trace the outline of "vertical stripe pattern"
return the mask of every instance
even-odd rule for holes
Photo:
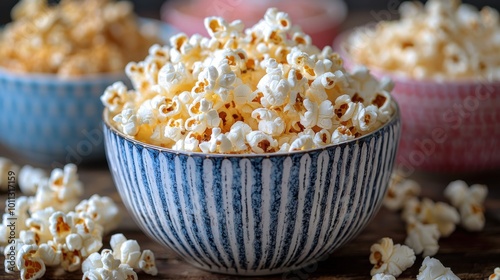
[[[260,275],[280,273],[308,265],[331,253],[357,235],[366,225],[378,210],[385,193],[396,155],[400,133],[399,117],[395,119],[376,132],[354,141],[313,151],[265,156],[217,156],[177,153],[141,145],[124,138],[104,125],[107,156],[114,179],[123,201],[137,223],[146,234],[158,242],[174,250],[188,262],[200,268],[215,272],[242,275]]]

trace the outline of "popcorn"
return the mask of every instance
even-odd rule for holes
[[[121,264],[119,260],[114,259],[112,250],[105,249],[100,254],[96,252],[91,255],[83,262],[82,267],[82,271],[84,274],[82,279],[89,280],[100,279],[132,279],[137,280],[138,276],[131,267],[126,264]]]
[[[87,216],[91,218],[93,222],[98,224],[103,227],[104,233],[107,233],[117,228],[121,220],[120,211],[118,207],[111,198],[107,197],[102,197],[96,194],[95,194],[86,200],[82,200],[75,208],[75,212],[83,216]]]
[[[20,272],[21,279],[25,280],[34,279],[38,279],[42,278],[45,273],[46,269],[44,262],[40,259],[37,255],[38,246],[33,244],[32,245],[24,244],[17,253],[16,260],[16,265]]]
[[[422,265],[419,270],[419,274],[417,276],[417,280],[435,280],[439,279],[448,280],[457,280],[461,279],[453,273],[450,268],[444,267],[442,263],[437,259],[429,257],[426,257],[423,261]]]
[[[408,200],[419,195],[421,191],[421,187],[416,181],[402,178],[397,173],[393,173],[389,187],[386,195],[383,201],[384,206],[392,211],[396,211],[401,209],[406,204]]]
[[[152,275],[156,275],[158,271],[155,262],[155,258],[153,252],[149,250],[145,250],[141,253],[139,244],[134,240],[127,240],[123,234],[115,234],[111,237],[110,244],[112,249],[112,253],[115,259],[119,260],[121,264],[125,264],[135,269],[141,269],[146,273]]]
[[[414,250],[415,254],[421,254],[425,257],[434,255],[438,252],[439,248],[438,241],[440,237],[440,233],[436,224],[423,224],[419,221],[414,218],[411,218],[407,225],[407,231],[408,235],[405,241],[405,244]]]
[[[241,21],[227,22],[219,17],[208,17],[204,22],[210,37],[205,39],[200,35],[188,36],[182,33],[172,37],[168,46],[153,45],[145,59],[139,62],[130,62],[125,69],[133,85],[133,90],[120,89],[120,94],[114,92],[112,86],[101,98],[104,105],[109,108],[109,118],[112,125],[132,139],[158,146],[193,152],[229,154],[236,153],[269,153],[311,149],[344,142],[370,133],[388,121],[395,109],[388,91],[392,90],[390,81],[378,82],[366,68],[350,75],[343,67],[341,57],[326,46],[322,51],[312,45],[309,37],[294,26],[286,13],[270,8],[259,23],[245,30]],[[121,95],[127,95],[127,101],[112,98]],[[248,127],[235,126],[239,122],[246,123]],[[306,130],[312,130],[312,134],[304,134]]]
[[[445,197],[456,207],[457,207],[460,213],[461,221],[462,226],[467,230],[472,231],[479,231],[483,229],[485,224],[484,208],[483,204],[488,192],[487,186],[477,184],[469,186],[464,181],[458,180],[450,183],[446,188],[444,192]]]
[[[48,1],[42,1],[22,0],[11,10],[14,21],[5,27],[0,42],[0,66],[14,72],[31,72],[56,74],[63,77],[87,75],[91,74],[120,72],[129,61],[135,60],[146,54],[148,47],[159,40],[142,31],[138,26],[131,3],[99,0],[90,0],[85,3],[75,0],[68,0],[56,5],[49,5]]]
[[[371,279],[372,280],[396,280],[396,279],[393,275],[381,273],[376,273],[378,274],[373,275]]]
[[[407,246],[398,244],[394,245],[392,239],[387,237],[382,239],[377,243],[372,245],[370,249],[371,252],[370,257],[370,263],[374,265],[371,271],[372,276],[379,273],[389,274],[395,277],[399,276],[403,271],[412,266],[416,258],[413,250]]]
[[[456,226],[460,221],[460,216],[456,209],[446,203],[440,202],[436,203],[426,197],[420,202],[414,198],[408,201],[403,212],[403,219],[407,221],[407,222],[413,218],[425,224],[435,224],[442,236],[447,237],[455,230]]]
[[[19,166],[15,165],[12,161],[6,158],[0,157],[0,189],[5,191],[9,188],[9,184],[10,185],[14,186],[16,181],[16,174],[19,174]]]
[[[430,0],[425,5],[403,2],[399,9],[402,19],[395,21],[385,21],[378,23],[374,29],[365,28],[353,33],[346,44],[347,51],[357,63],[399,74],[410,76],[419,79],[438,79],[485,78],[493,80],[499,80],[500,60],[497,55],[500,48],[500,40],[497,39],[500,34],[498,11],[488,7],[483,7],[480,12],[475,8],[460,1],[448,0]]]
[[[18,183],[19,187],[22,193],[26,195],[31,195],[35,194],[40,184],[43,184],[44,180],[48,180],[48,176],[44,170],[39,168],[35,168],[29,165],[25,165],[19,170]]]
[[[494,273],[489,276],[488,280],[499,280],[500,278],[500,267],[498,267],[494,269]]]

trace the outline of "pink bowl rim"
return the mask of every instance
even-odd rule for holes
[[[311,25],[318,32],[330,29],[332,27],[324,23],[327,21],[331,22],[337,27],[346,19],[348,12],[347,5],[343,1],[335,0],[327,1],[329,0],[322,0],[318,1],[327,13],[319,15],[300,19],[306,21],[300,25],[302,29],[306,25]],[[160,10],[161,12],[161,18],[163,21],[171,23],[170,20],[171,17],[188,19],[188,23],[198,22],[203,23],[204,16],[200,22],[200,17],[194,16],[191,14],[185,13],[177,7],[186,3],[179,1],[167,1],[162,6]],[[291,18],[292,22],[296,25],[299,19],[295,18]],[[333,2],[337,6],[329,5]],[[244,26],[247,28],[250,26]]]
[[[397,83],[404,83],[412,85],[427,85],[448,87],[453,86],[474,86],[485,85],[497,87],[500,87],[500,80],[489,81],[485,79],[477,79],[473,78],[467,79],[446,79],[442,80],[426,79],[416,79],[401,73],[392,72],[376,67],[371,66],[367,67],[371,72],[381,77],[385,76],[390,78]],[[336,37],[332,44],[333,50],[339,53],[344,61],[352,63],[354,61],[346,49],[345,44],[350,35],[363,29],[372,28],[372,26],[364,25],[343,31]],[[353,66],[362,64],[353,63]]]

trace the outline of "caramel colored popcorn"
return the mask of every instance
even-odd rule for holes
[[[153,45],[144,61],[129,63],[125,70],[135,88],[128,90],[120,81],[109,87],[100,98],[109,111],[109,118],[113,126],[128,136],[142,142],[173,149],[194,152],[231,154],[240,153],[262,153],[285,152],[313,149],[354,139],[374,131],[388,121],[394,112],[391,95],[392,83],[375,79],[366,68],[360,68],[351,73],[346,72],[341,59],[329,46],[321,50],[312,45],[310,37],[293,24],[286,13],[270,8],[259,23],[245,30],[241,21],[228,22],[218,17],[205,18],[205,25],[210,36],[206,38],[199,35],[188,36],[182,33],[171,37],[169,46]]]
[[[156,42],[156,38],[144,35],[139,26],[130,3],[126,1],[96,0],[79,1],[75,0],[62,0],[58,5],[49,5],[47,0],[21,0],[12,11],[12,17],[14,21],[6,26],[0,36],[0,66],[14,72],[47,73],[55,74],[66,77],[102,73],[109,73],[120,72],[129,61],[139,59],[145,55],[150,45]]]
[[[489,7],[484,7],[479,11],[471,5],[463,4],[458,0],[430,0],[424,5],[418,2],[404,2],[400,7],[401,19],[396,21],[384,21],[377,24],[375,28],[362,28],[352,34],[345,45],[354,61],[368,66],[420,79],[432,79],[441,80],[462,78],[500,80],[500,17],[498,11]]]

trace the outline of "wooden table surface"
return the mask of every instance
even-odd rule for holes
[[[465,179],[469,184],[478,183],[489,185],[489,194],[485,204],[486,210],[486,225],[483,231],[475,233],[466,232],[459,227],[449,238],[443,238],[439,240],[440,249],[436,257],[446,266],[451,268],[454,273],[462,279],[486,279],[493,271],[495,267],[500,267],[500,170],[484,174],[454,175],[433,174],[418,172],[410,176],[423,186],[423,196],[440,201],[444,200],[442,193],[444,188],[450,181],[458,179]],[[298,271],[266,277],[244,278],[249,279],[370,279],[370,271],[372,267],[368,259],[371,245],[383,237],[391,237],[395,243],[403,243],[406,236],[405,226],[398,213],[391,212],[383,207],[372,221],[356,238],[334,253],[327,259],[317,264]],[[194,280],[209,279],[242,279],[242,277],[214,274],[194,268],[182,260],[172,251],[159,245],[144,235],[134,223],[125,209],[116,190],[105,161],[89,166],[79,166],[80,180],[84,183],[85,191],[83,198],[87,198],[94,194],[106,195],[111,197],[122,207],[123,219],[119,227],[114,233],[120,232],[130,239],[136,239],[143,249],[150,249],[155,253],[159,274],[154,277],[139,272],[139,279],[190,279]],[[60,269],[49,268],[45,275],[45,279],[81,279],[82,273],[66,273]],[[342,28],[345,29],[374,20],[365,14],[357,14],[349,17]],[[423,259],[419,256],[412,267],[405,271],[398,279],[415,279]],[[8,156],[20,164],[34,164],[1,147],[0,156]],[[3,260],[3,255],[0,259],[0,279],[19,279],[19,274],[9,275],[4,273]],[[0,198],[0,209],[3,209],[6,193],[1,193]],[[104,248],[109,248],[109,234],[104,239]]]

